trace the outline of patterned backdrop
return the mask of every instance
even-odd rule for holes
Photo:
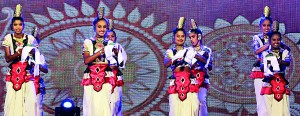
[[[284,34],[283,41],[292,48],[292,62],[287,71],[287,78],[290,82],[291,95],[290,96],[291,114],[295,116],[300,116],[300,60],[299,56],[300,50],[300,20],[300,13],[299,12],[300,2],[296,0],[292,0],[287,3],[281,3],[281,1],[259,1],[253,0],[233,2],[234,1],[204,1],[198,0],[187,2],[172,0],[168,1],[150,0],[137,0],[97,1],[81,0],[77,1],[69,0],[40,0],[42,1],[32,0],[28,1],[24,0],[0,0],[0,37],[2,42],[5,35],[12,32],[9,27],[15,5],[19,3],[23,6],[23,15],[26,27],[24,32],[29,33],[34,26],[39,27],[42,41],[40,45],[40,51],[44,54],[49,65],[49,73],[42,75],[46,84],[47,93],[45,96],[43,109],[46,115],[53,115],[55,107],[59,106],[62,100],[66,98],[72,98],[77,106],[82,107],[82,103],[83,87],[80,85],[85,67],[81,53],[81,47],[84,39],[92,37],[94,33],[92,29],[91,22],[97,14],[98,7],[105,7],[105,17],[115,20],[115,26],[118,39],[117,41],[124,46],[129,58],[124,74],[125,85],[123,88],[123,113],[126,115],[168,115],[168,97],[167,93],[168,82],[167,77],[171,75],[171,71],[163,66],[163,53],[172,46],[171,42],[172,30],[175,27],[180,16],[185,16],[188,20],[194,18],[204,33],[204,44],[212,48],[214,60],[213,64],[214,68],[210,73],[211,77],[211,86],[208,97],[209,115],[256,115],[256,108],[253,81],[249,77],[250,72],[255,59],[251,44],[253,35],[260,33],[258,25],[260,16],[262,16],[263,8],[267,4],[271,9],[271,16],[280,22],[280,31]],[[1,71],[0,76],[4,77],[8,65],[4,59],[4,52],[2,48],[0,51],[0,65]],[[5,93],[5,89],[0,89],[0,95],[4,98],[0,100],[1,107],[0,111],[3,111]],[[5,80],[3,77],[0,86],[1,88],[5,88]],[[189,29],[189,21],[184,28]],[[189,45],[191,41],[187,40],[185,44]]]

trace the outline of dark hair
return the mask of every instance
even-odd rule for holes
[[[265,20],[269,20],[272,28],[272,25],[273,21],[271,17],[263,17],[265,16],[261,17],[259,25],[260,27]]]
[[[96,25],[99,21],[104,20],[106,22],[106,26],[107,30],[109,26],[109,21],[107,19],[103,18],[96,17],[92,23],[94,31],[95,31],[96,27]]]
[[[117,38],[116,34],[114,30],[107,30],[104,35],[104,39],[109,35],[106,35],[110,32],[114,32],[113,33],[115,37],[114,43],[115,41],[116,43]]]
[[[10,27],[13,32],[13,24],[16,20],[20,20],[22,23],[24,29],[25,24],[24,23],[24,19],[21,17],[13,17],[11,20],[11,22]]]
[[[173,36],[175,36],[175,34],[179,31],[183,31],[186,36],[186,32],[185,29],[181,28],[180,29],[176,28],[173,30]]]
[[[190,32],[191,34],[193,32],[197,34],[201,34],[202,36],[202,31],[198,28],[194,29],[191,29]]]
[[[175,36],[178,31],[183,31],[185,36],[186,36],[186,33],[185,29],[181,28],[175,28],[173,31],[173,35],[172,42],[176,41],[175,40]]]
[[[278,35],[280,38],[280,42],[282,39],[281,33],[276,31],[277,32],[273,32],[269,34],[269,39],[270,37],[269,42],[270,44],[271,42],[271,40],[274,35]]]
[[[197,34],[197,38],[200,38],[198,37],[200,33],[200,36],[202,36],[202,31],[198,28],[194,29],[192,29],[188,32],[191,33],[193,32]],[[202,45],[202,39],[200,40],[201,42]]]

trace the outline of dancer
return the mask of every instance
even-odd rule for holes
[[[199,112],[199,104],[197,92],[198,94],[199,90],[197,86],[197,82],[195,78],[191,78],[191,62],[195,55],[194,52],[184,47],[184,43],[186,38],[186,32],[183,28],[185,19],[184,17],[180,17],[180,19],[177,28],[174,29],[173,34],[173,42],[175,43],[175,47],[167,50],[165,54],[164,63],[165,67],[169,67],[172,69],[173,75],[169,78],[170,80],[170,86],[168,91],[169,95],[169,105],[170,109],[169,112],[169,116],[198,116]]]
[[[264,97],[264,99],[266,103],[267,113],[269,113],[265,116],[290,116],[289,107],[289,100],[288,96],[290,93],[287,86],[289,82],[285,79],[285,71],[286,67],[290,65],[290,52],[286,49],[281,48],[280,46],[282,39],[281,33],[279,32],[278,31],[279,27],[279,23],[275,20],[273,24],[275,29],[273,32],[270,36],[269,44],[270,42],[270,44],[267,50],[262,53],[263,58],[262,61],[264,72],[264,76],[262,89],[261,93]]]
[[[45,86],[43,78],[41,78],[39,72],[40,74],[40,71],[44,73],[48,73],[48,66],[46,62],[45,57],[41,54],[40,53],[40,58],[41,64],[39,66],[39,70],[37,75],[34,75],[34,82],[36,93],[36,108],[37,116],[43,116],[43,110],[42,105],[43,107],[43,102],[44,94],[46,94]],[[38,45],[37,47],[37,49],[39,45],[41,40],[40,41],[39,34],[39,29],[36,27],[34,27],[32,33],[33,37],[35,37]]]
[[[257,54],[257,60],[254,64],[253,66],[254,66],[251,73],[250,78],[254,79],[254,83],[256,99],[257,107],[257,112],[258,116],[266,116],[267,114],[266,104],[262,95],[260,95],[261,90],[262,86],[262,81],[264,77],[264,75],[260,68],[261,62],[262,52],[266,50],[269,46],[269,42],[268,44],[269,39],[269,35],[271,31],[272,21],[273,21],[271,17],[270,16],[270,8],[267,6],[265,6],[263,15],[261,18],[259,26],[262,33],[254,36],[253,38],[253,42],[254,52],[256,56]],[[284,43],[281,43],[282,48],[290,50]]]
[[[209,78],[208,71],[212,70],[212,52],[210,48],[202,44],[202,33],[200,29],[198,27],[194,19],[191,19],[191,29],[189,32],[189,36],[192,46],[188,48],[196,53],[195,58],[193,58],[192,63],[192,73],[194,77],[196,77],[199,89],[198,97],[199,99],[200,107],[199,112],[199,116],[207,116],[208,114],[206,99],[207,97],[207,92],[209,88]]]
[[[2,44],[4,48],[5,54],[5,59],[7,63],[10,63],[8,72],[6,76],[6,93],[4,109],[4,116],[36,116],[35,108],[36,98],[36,94],[34,86],[34,81],[33,83],[34,77],[30,71],[34,65],[33,60],[31,60],[34,53],[33,46],[36,46],[36,41],[33,36],[24,34],[23,32],[24,26],[25,28],[24,20],[21,16],[21,12],[22,6],[18,4],[14,13],[14,16],[11,21],[11,28],[14,32],[14,33],[6,35]],[[39,62],[35,62],[35,64],[39,65]],[[28,55],[32,57],[29,60]]]
[[[125,64],[127,59],[127,55],[125,51],[122,46],[118,43],[115,41],[117,41],[117,37],[113,26],[113,20],[109,19],[109,30],[107,30],[105,35],[104,38],[108,41],[108,45],[105,47],[105,51],[106,57],[109,62],[109,66],[112,72],[112,81],[110,81],[112,85],[112,93],[110,97],[110,103],[111,111],[113,116],[122,116],[122,87],[124,83],[123,80],[123,74],[120,70],[125,68]]]
[[[86,116],[111,116],[112,114],[110,108],[110,96],[112,87],[109,83],[109,79],[105,71],[108,66],[108,62],[104,53],[104,45],[103,43],[104,39],[104,35],[106,31],[108,28],[109,24],[108,20],[103,17],[104,13],[104,7],[100,7],[98,15],[93,22],[93,28],[95,32],[96,33],[94,37],[89,39],[85,39],[83,45],[83,56],[84,62],[87,66],[86,70],[85,70],[83,79],[81,85],[84,86],[83,105],[83,115]]]

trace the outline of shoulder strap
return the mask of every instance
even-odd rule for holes
[[[188,50],[187,48],[184,54],[183,58],[185,58]]]
[[[24,40],[23,41],[24,46],[23,47],[27,46],[28,42],[28,35],[26,35]]]
[[[283,52],[279,52],[279,54],[280,58],[278,59],[282,60],[283,55],[282,57]]]
[[[14,40],[13,38],[13,34],[11,34],[11,38],[13,47],[13,51],[15,52],[17,51],[15,51],[17,47],[16,42],[15,38]]]
[[[256,40],[259,42],[261,48],[265,43],[263,38],[260,37],[262,36],[257,35],[259,39]]]
[[[177,52],[176,48],[172,48],[173,54],[174,56]]]
[[[95,49],[96,51],[95,44],[96,46],[96,41],[91,40],[93,49],[92,53],[94,53]]]

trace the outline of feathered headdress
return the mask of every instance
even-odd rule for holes
[[[185,18],[184,17],[180,17],[179,21],[178,22],[177,28],[180,29],[182,29],[184,27],[185,23]]]
[[[14,17],[21,17],[22,6],[19,4],[15,6],[17,7],[16,8],[14,13]]]
[[[279,32],[279,22],[275,20],[274,22],[273,20],[272,31],[275,32]]]
[[[197,25],[194,19],[191,19],[191,29],[197,29]]]
[[[114,30],[113,21],[112,19],[109,19],[109,30]]]
[[[98,13],[98,18],[100,19],[104,18],[104,7],[100,7]]]
[[[197,30],[198,36],[198,40],[201,40],[202,38],[202,34],[201,36],[202,33],[200,29],[199,29],[197,24],[194,19],[191,19],[191,30]]]
[[[270,13],[271,13],[269,6],[265,6],[264,11],[264,15],[263,13],[264,17],[270,17]]]

